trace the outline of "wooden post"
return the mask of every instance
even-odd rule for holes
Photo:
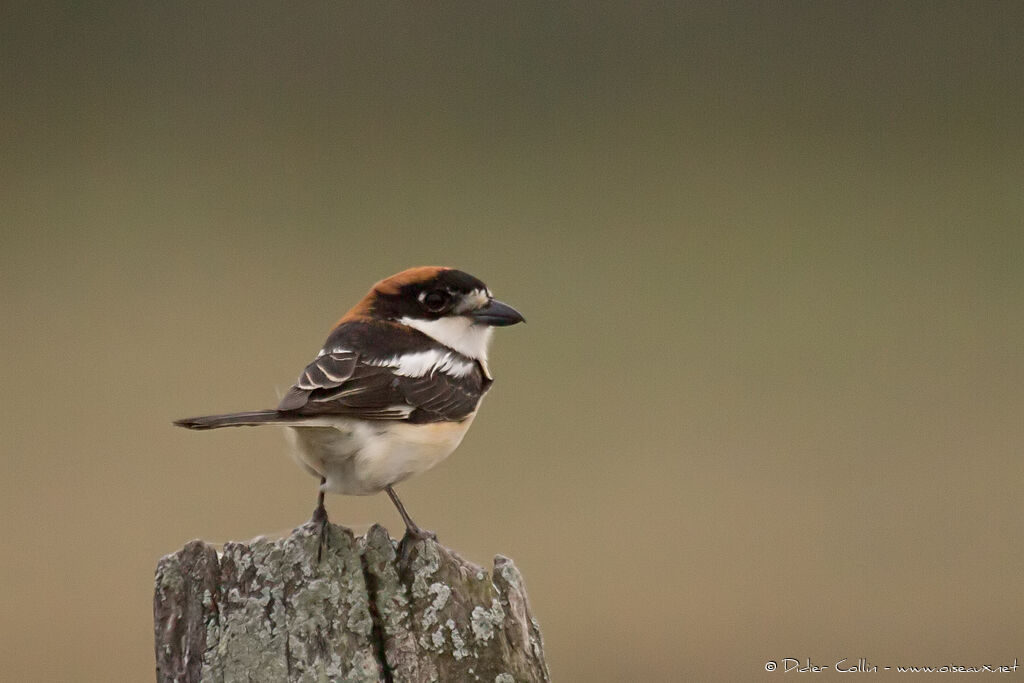
[[[549,682],[539,626],[530,613],[522,577],[510,559],[497,555],[491,573],[467,561],[433,540],[396,542],[377,524],[363,537],[355,538],[350,530],[329,523],[319,562],[320,528],[310,522],[280,541],[257,539],[248,544],[228,543],[221,554],[199,540],[160,560],[156,572],[154,609],[157,680],[161,683],[223,682],[426,681]]]

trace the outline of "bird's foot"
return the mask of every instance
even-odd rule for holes
[[[314,510],[310,521],[315,524],[325,525],[328,521],[328,513],[322,501]]]
[[[403,540],[407,538],[413,541],[429,540],[437,542],[437,537],[434,532],[427,530],[423,530],[416,526],[407,527]]]
[[[397,551],[400,563],[404,564],[410,561],[412,556],[412,549],[419,543],[425,541],[437,542],[437,537],[434,532],[423,530],[414,525],[412,526],[407,526],[405,533],[399,542],[397,547]]]
[[[320,527],[319,538],[319,542],[317,552],[317,561],[320,562],[327,540],[327,534],[328,516],[324,501],[324,487],[326,484],[326,478],[321,478],[321,483],[316,506],[312,514],[311,523]]]
[[[324,550],[327,544],[327,532],[328,520],[325,512],[322,514],[318,514],[322,508],[318,508],[314,513],[311,523],[319,525],[319,540],[317,550],[317,563],[321,561]]]

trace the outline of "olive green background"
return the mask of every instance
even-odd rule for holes
[[[526,315],[528,324],[498,331],[491,353],[495,384],[464,444],[445,464],[398,487],[414,518],[468,558],[488,565],[495,552],[512,556],[524,573],[556,681],[775,680],[764,665],[790,657],[832,667],[842,657],[882,666],[1024,664],[1024,388],[1024,11],[1015,3],[171,3],[9,3],[0,17],[2,91],[0,251],[2,426],[0,671],[9,681],[143,681],[152,679],[151,582],[156,560],[194,537],[220,542],[285,532],[309,516],[316,483],[290,461],[283,436],[271,429],[191,433],[171,427],[172,418],[273,405],[319,348],[331,324],[377,280],[411,265],[448,264],[471,272]],[[378,520],[397,534],[402,524],[385,496],[329,499],[331,517],[361,532]]]

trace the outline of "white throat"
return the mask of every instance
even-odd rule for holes
[[[435,320],[427,320],[405,317],[400,320],[401,323],[420,331],[447,347],[465,356],[480,361],[486,371],[487,353],[493,330],[492,326],[476,324],[470,319],[463,316],[449,316]]]

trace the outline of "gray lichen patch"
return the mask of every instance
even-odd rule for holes
[[[372,584],[374,606],[384,633],[389,635],[397,632],[408,615],[408,599],[406,587],[401,584],[396,563],[396,552],[394,543],[382,526],[374,525],[368,532],[361,545],[361,556],[367,585]]]
[[[435,597],[429,607],[425,610],[421,619],[421,626],[425,630],[438,623],[438,612],[444,608],[447,603],[452,591],[450,587],[441,583],[432,583],[428,589],[428,594]]]
[[[420,541],[417,545],[418,552],[414,558],[411,566],[413,576],[411,589],[413,597],[419,599],[426,597],[431,580],[440,567],[441,559],[437,544],[430,541]]]
[[[501,626],[504,620],[504,611],[496,598],[492,600],[490,610],[480,606],[474,607],[471,616],[471,626],[472,632],[476,640],[485,642],[494,637],[495,633]]]
[[[448,619],[446,625],[449,630],[453,648],[452,653],[456,660],[460,660],[466,657],[470,656],[471,652],[466,648],[466,644],[453,619]]]
[[[431,639],[435,650],[439,652],[443,651],[445,643],[444,629],[441,625],[431,634]]]
[[[351,664],[375,660],[375,649],[370,641],[373,623],[369,610],[361,560],[350,532],[331,526],[327,528],[324,551],[327,561],[317,563],[316,558],[321,543],[319,526],[306,525],[281,541],[256,541],[249,545],[229,544],[225,547],[223,562],[226,576],[222,634],[216,653],[224,679],[247,680],[252,671],[267,672],[267,680],[317,681],[324,676],[333,681],[346,676],[353,680],[376,680],[376,664],[371,678],[362,664],[353,672]]]
[[[503,556],[499,555],[495,557],[495,573],[499,575],[513,588],[517,590],[521,590],[522,577],[512,560]]]

